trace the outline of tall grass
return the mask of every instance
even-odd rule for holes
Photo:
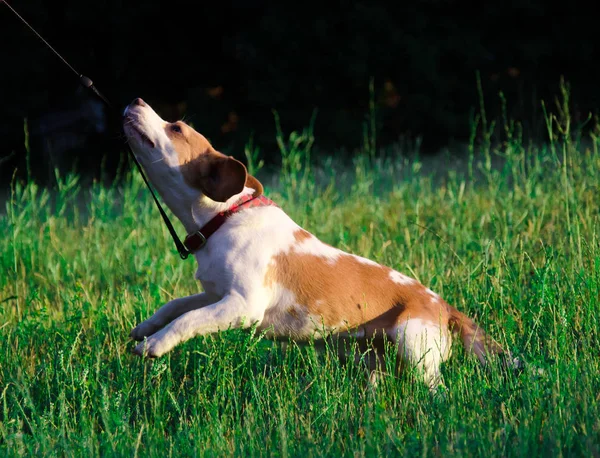
[[[495,456],[600,455],[600,223],[600,129],[583,139],[562,106],[556,116],[546,112],[549,142],[540,146],[525,143],[515,122],[500,119],[500,136],[492,136],[489,122],[481,114],[474,125],[485,121],[483,142],[475,132],[465,167],[442,161],[437,173],[425,173],[426,161],[405,158],[399,150],[375,151],[375,138],[365,138],[365,152],[344,163],[335,159],[309,160],[314,141],[311,128],[287,135],[277,130],[283,169],[276,176],[262,176],[268,193],[299,223],[326,242],[390,266],[414,276],[471,316],[528,364],[521,375],[482,369],[457,346],[443,373],[449,390],[445,399],[432,397],[411,371],[399,377],[386,376],[375,391],[367,388],[365,371],[358,365],[342,366],[331,353],[293,346],[285,353],[258,334],[232,331],[187,342],[162,358],[147,362],[130,354],[129,330],[169,299],[197,292],[193,260],[181,261],[137,174],[131,172],[123,186],[81,188],[75,175],[60,176],[55,194],[29,183],[15,183],[0,224],[0,456],[222,456],[231,454],[257,456],[353,456],[378,455]],[[245,152],[251,163],[259,157],[251,145]],[[261,164],[249,164],[260,173]]]

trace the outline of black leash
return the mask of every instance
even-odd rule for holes
[[[113,106],[99,91],[93,83],[91,79],[77,72],[73,66],[63,57],[5,0],[0,0],[3,3],[45,44],[70,70],[77,75],[81,84],[86,88],[91,90],[98,97],[112,110],[116,110]],[[160,203],[156,195],[144,173],[141,165],[135,156],[128,142],[130,155],[133,160],[153,198],[160,213],[172,237],[181,258],[186,259],[190,253],[183,244],[179,238],[172,224]]]

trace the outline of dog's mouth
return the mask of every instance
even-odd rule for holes
[[[124,129],[132,131],[142,142],[153,148],[155,147],[155,143],[137,126],[137,120],[131,117],[126,115],[124,118]]]

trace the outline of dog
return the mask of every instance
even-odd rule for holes
[[[197,260],[196,276],[205,292],[171,300],[131,331],[131,338],[140,342],[133,351],[140,356],[160,357],[181,343],[199,335],[206,335],[233,328],[256,328],[270,338],[281,338],[304,342],[337,339],[337,343],[358,342],[360,349],[368,349],[373,358],[369,364],[372,378],[383,372],[385,343],[394,345],[402,365],[409,364],[416,368],[425,384],[434,392],[443,383],[440,366],[450,355],[453,336],[459,336],[466,350],[474,354],[484,366],[489,354],[507,354],[499,344],[483,332],[472,320],[415,279],[373,261],[332,247],[299,226],[278,206],[264,196],[263,186],[240,161],[216,151],[205,137],[183,122],[166,122],[142,99],[138,98],[126,107],[123,117],[124,131],[134,153],[162,198],[187,231],[186,244]]]

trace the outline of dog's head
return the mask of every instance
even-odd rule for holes
[[[240,161],[216,151],[205,137],[183,122],[179,121],[171,123],[164,120],[147,104],[138,97],[124,111],[124,131],[135,154],[144,167],[150,180],[173,211],[182,205],[187,206],[205,196],[216,202],[224,202],[243,190],[249,178],[245,167]],[[252,178],[252,182],[256,187],[261,185]],[[262,192],[262,187],[255,191]]]

